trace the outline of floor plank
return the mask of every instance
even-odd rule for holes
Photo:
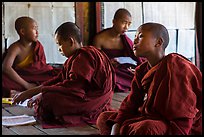
[[[29,108],[16,105],[12,105],[12,106],[5,107],[5,110],[9,112],[14,115],[21,115],[26,114],[30,116],[34,116],[34,109],[33,108]]]
[[[17,133],[13,132],[13,131],[6,127],[2,126],[2,135],[17,135]]]
[[[116,110],[118,110],[120,106],[121,103],[115,100],[112,100],[111,107]]]
[[[46,133],[41,131],[41,130],[38,129],[31,125],[27,125],[29,126],[15,126],[8,128],[19,135],[46,135]]]
[[[43,129],[41,125],[35,125],[35,127],[44,132],[48,134],[49,135],[92,135],[99,134],[98,129],[92,127],[88,125],[83,126],[71,127],[61,128],[57,128]]]
[[[13,115],[6,110],[7,109],[2,108],[2,116],[11,116]]]
[[[2,135],[99,135],[99,132],[96,126],[97,125],[89,125],[74,127],[61,128],[43,129],[40,123],[36,122],[36,124],[32,125],[17,126],[9,127],[2,126]],[[14,105],[2,104],[2,116],[21,115],[26,114],[32,116],[34,116],[34,109],[32,109],[25,107]],[[117,110],[118,108],[119,110],[120,105],[123,100],[129,93],[130,92],[124,93],[116,92],[118,93],[114,93],[113,99],[111,105],[111,106]]]
[[[119,93],[114,93],[113,98],[113,100],[118,100],[116,101],[122,102],[129,93],[130,92],[124,93],[117,92]]]

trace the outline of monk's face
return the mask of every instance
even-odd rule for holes
[[[27,21],[25,24],[25,25],[26,26],[21,29],[21,33],[24,38],[29,41],[37,41],[38,39],[38,27],[37,22],[33,21]]]
[[[156,43],[157,45],[157,40],[154,36],[151,31],[148,31],[148,29],[145,29],[141,27],[140,26],[135,36],[133,48],[133,53],[134,51],[135,56],[140,57],[147,57],[152,55],[153,52],[154,54],[155,48]]]
[[[58,49],[59,51],[62,55],[67,57],[67,58],[72,55],[73,51],[73,47],[72,49],[73,45],[72,47],[70,40],[71,39],[63,40],[60,35],[56,34],[55,37],[56,44],[58,45]]]
[[[129,16],[125,14],[122,14],[121,18],[115,19],[113,21],[113,27],[116,31],[117,33],[122,34],[128,31],[129,28],[131,24],[132,20],[133,19]]]

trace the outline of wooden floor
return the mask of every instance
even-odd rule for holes
[[[37,123],[33,125],[19,126],[8,127],[2,126],[2,135],[98,135],[99,133],[97,128],[96,125],[88,125],[77,127],[58,128],[47,129],[43,129],[41,125],[37,122]],[[34,110],[25,107],[13,105],[2,104],[2,116],[12,116],[26,114],[32,116],[34,116]],[[116,109],[118,109],[123,99],[127,96],[129,92],[127,93],[114,93],[113,99],[112,102],[112,107]]]

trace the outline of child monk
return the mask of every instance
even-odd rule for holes
[[[145,23],[138,28],[136,36],[135,35],[133,50],[136,57],[144,57],[148,60],[135,69],[135,76],[132,82],[130,94],[125,98],[117,112],[109,111],[100,114],[97,121],[97,125],[101,134],[110,134],[114,135],[118,134],[123,135],[189,135],[202,134],[202,73],[196,66],[183,56],[176,53],[165,55],[165,49],[169,42],[169,35],[167,30],[163,25],[156,23]]]
[[[125,33],[129,28],[132,22],[132,18],[130,13],[127,9],[121,8],[115,12],[115,14],[113,20],[113,26],[109,28],[105,29],[98,33],[96,35],[94,38],[93,45],[98,48],[105,52],[111,61],[114,67],[116,75],[116,85],[115,92],[126,92],[130,91],[131,82],[133,78],[134,74],[130,70],[135,68],[138,65],[142,63],[144,59],[134,56],[133,50],[132,49],[133,43],[132,41]],[[120,61],[120,60],[124,60],[125,61]]]
[[[113,68],[110,61],[107,56],[96,48],[92,46],[85,46],[83,47],[82,43],[81,34],[80,30],[75,23],[69,22],[65,22],[56,29],[55,35],[56,43],[58,44],[60,53],[68,58],[64,63],[62,72],[57,76],[50,80],[43,83],[39,86],[23,92],[18,94],[14,98],[13,103],[19,103],[27,99],[31,98],[28,104],[29,107],[36,106],[36,112],[38,119],[47,124],[51,123],[58,124],[63,126],[80,125],[86,123],[95,123],[98,116],[101,112],[105,111],[112,110],[110,105],[112,99],[113,91],[115,84],[115,74]]]
[[[2,65],[3,74],[2,79],[2,85],[3,97],[11,97],[16,94],[14,93],[17,91],[21,91],[32,88],[49,79],[56,75],[60,70],[55,69],[51,66],[46,64],[46,59],[44,51],[42,44],[38,41],[38,29],[37,22],[33,19],[29,17],[24,16],[16,19],[15,24],[15,28],[20,38],[17,41],[10,45],[6,52],[4,53],[4,57]]]

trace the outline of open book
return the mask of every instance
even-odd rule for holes
[[[32,124],[36,123],[36,121],[34,117],[32,116],[24,115],[21,115],[17,116],[2,116],[2,125],[5,126],[14,126],[23,125]]]

